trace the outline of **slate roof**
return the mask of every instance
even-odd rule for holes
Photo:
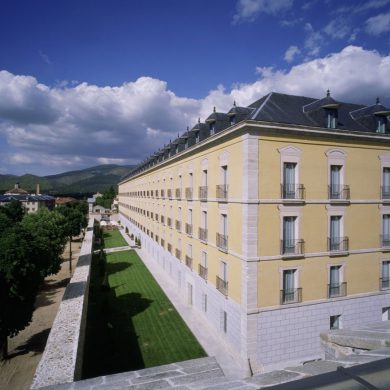
[[[29,202],[50,201],[55,201],[55,197],[48,195],[41,195],[21,194],[3,194],[5,195],[0,195],[0,202],[9,202],[13,200],[16,200],[22,202]]]
[[[336,136],[337,130],[344,130],[354,132],[376,133],[378,126],[378,117],[389,118],[390,110],[382,105],[377,101],[375,105],[370,106],[338,101],[331,97],[328,90],[326,97],[319,99],[272,92],[264,96],[247,107],[239,107],[235,105],[226,113],[214,112],[203,123],[199,121],[193,128],[177,138],[173,144],[188,137],[187,147],[193,146],[197,141],[195,135],[199,132],[199,142],[211,136],[210,129],[212,122],[214,132],[217,133],[244,120],[248,120],[264,122],[272,122],[280,124],[289,124],[299,126],[316,127],[320,130],[329,131],[334,131]],[[171,148],[171,144],[166,146],[163,151],[171,150],[170,156],[166,151],[163,158],[154,155],[134,168],[124,180],[176,153],[180,153],[184,148],[184,143],[176,151]],[[336,120],[336,129],[326,129],[326,121],[329,110],[333,110]],[[383,135],[390,135],[389,119],[387,119],[385,131]]]

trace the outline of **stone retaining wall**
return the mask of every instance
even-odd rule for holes
[[[87,314],[91,258],[92,260],[94,219],[90,218],[86,233],[81,248],[80,253],[74,273],[66,289],[56,317],[50,332],[44,352],[37,369],[31,386],[31,390],[46,386],[75,381],[81,379],[81,375],[86,319]]]

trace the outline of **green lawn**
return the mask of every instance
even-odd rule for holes
[[[99,256],[94,256],[92,269],[83,371],[83,379],[112,373],[149,367],[206,356],[204,351],[159,286],[135,252],[129,251],[106,254],[106,267],[108,278],[105,283],[102,268],[99,264]],[[102,284],[108,286],[102,289]]]
[[[121,234],[118,230],[113,230],[109,231],[106,231],[103,233],[104,247],[107,248],[121,247],[126,246],[128,245],[126,241],[124,239]]]

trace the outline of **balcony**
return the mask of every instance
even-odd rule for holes
[[[202,241],[207,242],[207,229],[201,228],[199,228],[199,239]]]
[[[349,249],[349,238],[347,237],[328,237],[328,251],[333,252],[347,252]]]
[[[216,287],[218,291],[220,291],[223,295],[227,296],[228,294],[228,283],[227,281],[223,279],[218,276],[216,276]]]
[[[385,290],[390,289],[390,277],[384,277],[380,278],[380,290]]]
[[[384,249],[390,250],[390,235],[381,235],[380,238],[381,247]]]
[[[192,235],[193,229],[193,225],[191,224],[186,223],[185,226],[185,230],[186,234],[190,235],[191,237]]]
[[[288,256],[300,256],[304,254],[304,240],[302,239],[288,239],[284,240],[281,240],[281,255]]]
[[[158,223],[159,217],[159,215],[157,214],[155,214],[155,219]]]
[[[343,201],[348,201],[350,198],[350,189],[348,185],[329,185],[328,188],[328,197],[330,200]]]
[[[382,200],[389,201],[390,201],[390,186],[381,186],[381,196]]]
[[[208,276],[208,268],[203,266],[200,263],[199,266],[199,276],[201,277],[205,280],[207,280]]]
[[[172,227],[172,219],[168,217],[167,219],[167,223],[168,227]]]
[[[176,230],[181,231],[181,221],[177,220],[176,219],[175,224]]]
[[[169,189],[167,191],[167,197],[170,199],[172,199],[172,191],[173,190]]]
[[[167,249],[169,253],[172,253],[172,245],[169,243],[168,242]]]
[[[305,189],[303,185],[301,184],[282,184],[281,187],[281,196],[283,200],[297,200],[295,201],[303,200],[305,197]]]
[[[199,199],[202,201],[207,201],[208,195],[208,186],[200,186],[199,189]]]
[[[164,224],[165,224],[165,218],[162,214],[161,216],[161,223]]]
[[[161,198],[165,199],[165,191],[163,190],[161,190]]]
[[[175,196],[177,199],[181,199],[181,190],[180,188],[176,188],[175,192]]]
[[[226,251],[228,250],[228,236],[223,234],[217,233],[216,234],[216,244],[218,248],[223,250]]]
[[[193,198],[193,188],[191,187],[187,187],[185,190],[185,195],[187,200],[192,200]]]
[[[341,282],[343,283],[329,284],[328,285],[328,298],[341,297],[346,296],[347,294],[347,283],[345,282]]]
[[[187,255],[185,257],[185,263],[188,268],[192,270],[192,257],[191,257]]]
[[[222,184],[224,185],[217,185],[216,188],[216,195],[217,199],[221,201],[225,200],[226,201],[228,197],[228,185],[226,184]]]
[[[294,289],[280,290],[280,304],[298,303],[302,301],[302,288],[298,288]]]
[[[176,248],[175,253],[176,258],[180,260],[181,258],[181,250],[177,249]]]

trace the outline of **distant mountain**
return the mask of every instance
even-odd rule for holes
[[[81,170],[65,172],[60,174],[40,177],[35,175],[27,174],[21,176],[11,175],[0,175],[0,194],[14,187],[15,183],[19,183],[22,188],[30,192],[35,192],[37,184],[39,184],[41,193],[46,193],[56,195],[62,194],[93,193],[98,191],[102,192],[112,185],[115,187],[120,180],[122,178],[130,172],[133,166],[122,166],[110,164],[93,167]]]

